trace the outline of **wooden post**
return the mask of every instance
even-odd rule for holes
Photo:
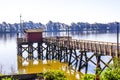
[[[78,58],[76,50],[77,49],[73,49],[74,51],[75,58],[74,58],[76,62],[75,65],[75,71],[77,69],[78,63]]]
[[[48,56],[49,50],[49,44],[47,43],[46,55],[46,59],[48,60]]]
[[[70,54],[69,58],[69,62],[68,66],[72,65],[71,64],[71,60],[72,54],[72,49],[69,48],[70,50],[69,56]]]
[[[63,47],[62,52],[62,57],[61,57],[63,60],[64,63],[65,61],[66,56],[65,53],[66,55],[65,51],[65,47]]]
[[[29,43],[28,46],[28,59],[33,59],[33,45],[32,44],[34,43]]]
[[[62,59],[62,47],[60,47],[60,49],[58,53],[58,61],[59,59],[61,63]]]
[[[65,62],[68,62],[68,52],[67,48],[65,49],[66,57]]]
[[[52,47],[53,47],[52,50],[52,60],[53,60],[55,55],[56,49],[55,43]]]
[[[117,57],[119,57],[120,56],[119,53],[119,23],[117,21]]]
[[[78,71],[81,71],[82,61],[83,55],[83,51],[80,51],[81,55],[80,54],[80,59]]]
[[[42,43],[38,43],[38,59],[42,59],[43,61],[43,54],[42,47]]]
[[[59,45],[55,47],[57,47],[56,55],[54,56],[56,56],[55,59],[59,59],[58,58],[60,52],[61,54]]]
[[[85,71],[86,75],[88,71],[88,64],[87,57],[87,53],[88,52],[84,51],[85,57]]]
[[[100,66],[100,62],[101,54],[97,54],[96,52],[97,65],[96,63],[96,80],[100,80],[100,75],[99,77],[100,74],[99,73],[101,69]]]
[[[21,56],[22,56],[22,45],[20,44],[18,44],[18,55]]]

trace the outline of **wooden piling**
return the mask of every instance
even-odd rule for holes
[[[83,57],[83,51],[80,51],[81,55],[80,54],[80,59],[79,62],[80,60],[79,65],[78,71],[81,71],[82,67],[82,63]]]
[[[96,80],[100,80],[100,73],[101,69],[100,64],[101,55],[96,53],[96,58],[97,62],[96,67]]]
[[[43,54],[42,43],[36,43],[38,44],[37,48],[38,48],[37,52],[38,50],[38,59],[44,60],[43,59]]]
[[[33,43],[29,43],[28,46],[28,59],[31,59],[32,61],[33,57]]]

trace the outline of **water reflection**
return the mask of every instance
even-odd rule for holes
[[[24,73],[25,74],[26,73],[30,74],[28,73],[38,73],[47,71],[52,70],[59,70],[64,71],[65,75],[66,75],[68,80],[80,80],[80,78],[82,74],[81,73],[74,70],[70,69],[70,67],[68,67],[68,63],[62,63],[56,60],[42,60],[44,61],[40,60],[26,60],[22,57],[21,56],[17,56],[18,64],[18,72],[19,74],[23,74]]]
[[[43,36],[45,37],[49,37],[58,36],[67,36],[68,34],[68,32],[43,32]]]
[[[80,31],[82,32],[76,31],[71,31],[69,32],[69,36],[70,36],[74,39],[80,40],[78,39],[87,40],[99,41],[112,42],[116,42],[117,40],[116,41],[117,37],[116,35],[118,35],[114,32],[110,31],[106,31],[102,30],[104,31]],[[44,32],[44,35],[42,36],[46,37],[59,36],[68,36],[68,32]]]
[[[10,40],[16,37],[16,34],[14,33],[0,33],[0,40],[4,40],[5,41]]]
[[[0,64],[2,68],[2,71],[0,73],[5,74],[10,74],[11,72],[11,68],[14,68],[15,72],[17,71],[17,66],[16,68],[17,63],[16,59],[17,59],[16,55],[17,53],[16,46],[17,48],[16,43],[16,34],[10,33],[5,33],[7,34],[0,33]]]

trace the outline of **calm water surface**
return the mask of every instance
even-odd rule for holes
[[[17,49],[16,38],[16,34],[1,34],[0,32],[0,73],[7,74],[11,74],[9,73],[14,72],[18,73],[18,69],[17,58]],[[69,35],[71,36],[75,39],[89,40],[100,41],[112,42],[116,42],[117,41],[116,38],[116,33],[108,33],[100,34],[96,34],[92,33],[94,34],[90,34],[82,33],[83,34],[79,33],[73,33]],[[44,34],[45,38],[47,36],[65,36],[69,34],[64,32],[60,32],[62,33],[48,33]]]

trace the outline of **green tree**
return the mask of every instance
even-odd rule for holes
[[[56,70],[58,71],[54,70],[56,71],[51,71],[43,72],[43,74],[38,75],[38,77],[43,78],[46,80],[67,80],[66,75],[65,77],[64,72],[60,71]]]
[[[113,60],[113,64],[110,65],[110,68],[105,69],[101,75],[101,80],[120,80],[120,58],[114,58]]]
[[[93,74],[87,74],[83,75],[83,76],[81,80],[95,80],[95,75]]]

